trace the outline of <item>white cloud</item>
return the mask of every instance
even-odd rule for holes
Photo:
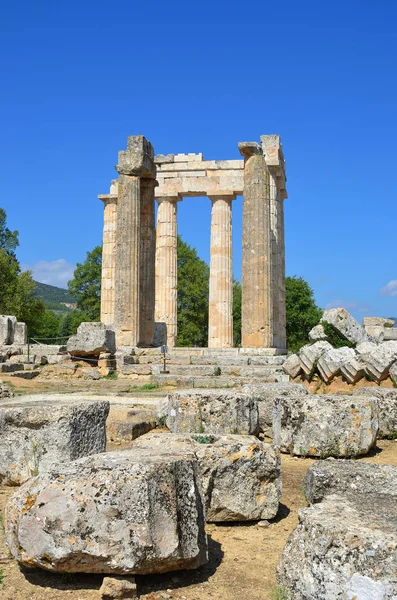
[[[68,262],[64,259],[60,259],[53,261],[49,261],[41,260],[32,265],[23,265],[21,270],[31,270],[33,275],[33,279],[39,282],[63,288],[67,288],[68,281],[73,278],[74,271],[76,266]]]
[[[327,309],[338,308],[343,308],[347,310],[348,311],[352,311],[367,312],[368,310],[368,306],[362,304],[357,302],[352,302],[339,300],[335,300],[335,301],[328,303],[325,308]]]
[[[380,294],[383,296],[397,296],[397,280],[391,280],[388,284],[381,289]]]

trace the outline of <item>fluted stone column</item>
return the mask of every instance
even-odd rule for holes
[[[104,218],[103,239],[102,262],[101,295],[101,322],[111,326],[114,324],[115,283],[116,244],[117,218],[117,193],[113,193],[114,181],[109,194],[97,196],[104,202]]]
[[[257,348],[262,347],[273,347],[273,296],[271,283],[272,267],[272,253],[271,240],[269,172],[267,168],[261,147],[255,142],[239,143],[239,149],[245,160],[244,169],[243,239],[242,306],[242,343],[243,347]]]
[[[146,286],[140,282],[152,276],[145,273],[146,268],[149,272],[153,265],[141,264],[141,179],[155,179],[154,153],[151,144],[142,136],[130,136],[127,141],[127,151],[119,151],[119,160],[116,168],[119,173],[118,188],[117,222],[116,258],[115,281],[115,322],[116,340],[118,346],[135,346],[141,343],[141,327],[143,310],[146,300],[142,295],[142,291]]]
[[[156,278],[156,292],[155,319],[156,323],[165,323],[167,330],[167,346],[172,347],[176,346],[177,332],[177,204],[180,198],[176,196],[174,197],[162,197],[156,199],[158,203],[156,238],[156,266],[155,270]]]
[[[210,266],[209,297],[209,320],[208,347],[217,348],[233,347],[233,323],[232,308],[233,304],[232,261],[232,202],[234,196],[221,195],[223,196],[211,196],[212,208],[211,233]]]
[[[154,193],[156,182],[154,179],[147,179],[141,178],[140,184],[141,188],[140,236],[141,236],[140,255],[140,267],[141,275],[140,279],[141,311],[139,344],[148,346],[152,344],[154,335],[155,317],[155,220]]]

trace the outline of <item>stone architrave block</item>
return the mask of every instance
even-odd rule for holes
[[[271,438],[273,437],[273,407],[275,398],[280,396],[293,398],[296,397],[301,397],[309,393],[306,389],[303,384],[285,383],[269,383],[265,384],[247,384],[242,387],[242,390],[253,396],[258,403],[259,423],[260,432]]]
[[[33,476],[61,463],[106,450],[106,421],[109,411],[109,401],[91,401],[64,395],[40,394],[14,398],[0,403],[0,482],[4,485],[20,485]]]
[[[161,454],[163,448],[181,448],[194,452],[199,464],[202,489],[205,502],[207,522],[219,522],[261,520],[274,518],[277,514],[281,495],[281,476],[279,456],[271,445],[262,442],[253,436],[239,435],[227,435],[197,434],[183,435],[152,432],[133,442],[132,449],[136,447],[150,449]]]
[[[200,489],[198,465],[193,453],[174,449],[170,452],[165,447],[160,454],[152,450],[135,448],[131,450],[98,454],[61,465],[32,479],[20,488],[8,502],[5,523],[7,544],[15,559],[22,564],[57,572],[124,574],[146,574],[197,568],[207,562],[207,541],[205,531],[205,511]]]
[[[349,497],[353,500],[357,495],[372,494],[375,503],[377,496],[388,495],[397,498],[397,467],[389,465],[380,465],[361,462],[325,460],[317,462],[308,468],[304,481],[304,492],[307,500],[311,503],[319,503],[327,496],[334,494],[345,497]]]
[[[395,320],[393,319],[384,318],[378,317],[364,317],[363,320],[363,326],[366,327],[371,327],[376,326],[393,328],[395,324]]]
[[[300,360],[297,354],[291,354],[285,361],[283,365],[284,372],[288,375],[294,379],[302,373],[302,368]]]
[[[14,342],[15,326],[17,321],[14,316],[7,316],[0,315],[0,346],[5,346],[12,345]]]
[[[308,335],[310,341],[313,342],[324,340],[327,340],[328,338],[325,332],[323,325],[321,323],[316,326],[312,328]]]
[[[384,438],[392,434],[397,434],[397,389],[391,389],[376,387],[360,387],[355,390],[353,396],[372,397],[377,399],[379,410],[379,425],[378,438]]]
[[[190,389],[170,392],[164,400],[160,402],[159,411],[159,417],[166,417],[167,427],[174,433],[192,433],[235,434],[256,435],[259,431],[258,404],[252,395],[243,392],[239,390],[219,389]]]
[[[342,336],[351,342],[356,344],[367,341],[371,341],[364,327],[359,324],[350,313],[343,308],[334,308],[325,310],[320,322],[327,322]]]
[[[351,358],[341,365],[341,373],[345,380],[349,383],[354,385],[364,377],[365,373],[364,363],[360,359],[359,355],[355,353]]]
[[[72,356],[83,357],[99,357],[100,354],[105,353],[115,354],[116,350],[115,332],[104,323],[94,322],[88,322],[80,324],[76,335],[69,338],[67,345],[67,350]]]
[[[323,353],[319,359],[317,365],[317,369],[322,379],[325,383],[329,383],[336,376],[341,372],[341,369],[346,362],[353,359],[356,355],[354,349],[346,347],[334,348]]]
[[[277,568],[277,584],[283,586],[292,600],[343,600],[392,600],[397,597],[397,531],[396,527],[397,517],[395,498],[384,495],[375,496],[363,494],[353,500],[337,495],[330,495],[322,502],[299,511],[298,515],[299,523],[288,540]]]
[[[387,341],[380,344],[366,353],[361,351],[361,359],[365,364],[365,372],[378,383],[385,379],[389,376],[389,368],[397,358],[397,341]]]
[[[17,322],[15,325],[14,340],[14,344],[19,345],[26,345],[28,342],[28,331],[27,326],[25,323],[21,322]]]
[[[326,341],[319,341],[313,344],[304,346],[300,349],[299,354],[299,358],[302,369],[306,375],[306,376],[310,377],[316,369],[318,361],[323,353],[332,349],[332,345]]]
[[[367,453],[375,443],[379,425],[378,416],[378,404],[376,398],[358,397],[338,395],[330,395],[311,394],[300,397],[277,397],[274,401],[273,436],[273,444],[283,452],[287,452],[299,456],[310,456],[323,458],[330,457],[347,457],[363,455]]]

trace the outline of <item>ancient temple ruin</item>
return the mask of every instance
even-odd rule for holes
[[[118,346],[149,346],[153,344],[156,330],[165,329],[167,346],[175,347],[177,335],[177,206],[185,196],[207,196],[212,202],[208,347],[213,348],[233,347],[232,292],[232,202],[238,196],[243,196],[242,283],[242,346],[246,348],[275,348],[282,351],[286,346],[284,217],[283,202],[287,195],[284,157],[279,135],[263,135],[260,142],[240,142],[238,146],[243,160],[204,160],[202,154],[155,155],[152,145],[142,136],[132,136],[128,138],[126,151],[120,151],[117,168],[120,177],[111,184],[110,194],[98,196],[104,203],[104,218],[101,321],[115,328]],[[155,200],[158,204],[157,223],[155,228]]]

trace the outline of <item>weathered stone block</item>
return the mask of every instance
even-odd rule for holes
[[[69,339],[67,345],[67,351],[73,356],[84,357],[88,356],[97,357],[102,353],[109,353],[114,354],[116,350],[115,332],[103,323],[91,322],[87,323],[82,323],[77,330],[77,334]]]
[[[348,383],[354,384],[361,380],[364,376],[365,372],[364,364],[359,358],[360,355],[355,354],[343,364],[341,366],[341,373]]]
[[[368,335],[364,328],[343,308],[332,308],[324,311],[321,322],[327,322],[342,336],[351,342],[356,343],[356,344],[370,340]]]
[[[127,147],[126,151],[119,151],[118,162],[116,169],[121,175],[133,176],[154,177],[156,173],[156,167],[154,161],[154,151],[150,142],[142,135],[137,135],[127,137]]]
[[[202,433],[225,434],[244,434],[255,435],[259,432],[258,405],[255,399],[249,394],[240,391],[220,389],[194,389],[192,390],[182,390],[169,393],[165,400],[160,403],[159,416],[165,417],[168,428],[174,433]]]
[[[15,326],[14,337],[13,343],[17,345],[24,345],[28,343],[28,332],[27,325],[24,323],[20,322],[16,322]]]
[[[279,457],[271,445],[263,443],[253,436],[233,435],[222,436],[209,434],[198,434],[182,435],[158,433],[152,433],[139,438],[134,442],[132,447],[143,447],[161,453],[161,448],[183,448],[194,452],[199,463],[201,482],[206,508],[207,522],[242,521],[270,519],[276,516],[281,495],[281,478]]]
[[[317,456],[323,458],[330,456],[337,457],[346,457],[366,454],[374,444],[378,430],[378,407],[376,398],[357,397],[338,395],[324,395],[316,394],[299,397],[277,397],[274,401],[273,435],[274,445],[284,452],[288,452],[300,456]]]
[[[299,357],[295,354],[291,354],[285,361],[283,365],[283,368],[286,374],[288,374],[290,377],[295,378],[302,372],[302,368],[301,363]]]
[[[5,384],[1,379],[0,381],[0,398],[2,399],[6,398],[10,398],[14,397],[14,393],[9,386]]]
[[[343,347],[337,349],[333,348],[323,353],[320,357],[317,364],[317,369],[322,379],[325,383],[329,383],[337,375],[341,372],[341,369],[344,364],[355,357],[355,351],[351,348]]]
[[[372,326],[390,327],[390,328],[394,327],[395,323],[394,319],[383,318],[379,317],[364,317],[363,320],[363,327]]]
[[[284,383],[269,383],[267,384],[248,384],[243,386],[242,390],[253,396],[258,403],[259,425],[260,431],[272,439],[273,436],[273,407],[275,398],[280,397],[301,397],[309,393],[302,384]]]
[[[277,584],[286,587],[292,600],[393,600],[397,595],[397,563],[395,558],[397,549],[397,533],[396,526],[397,518],[395,498],[380,495],[375,498],[368,495],[357,496],[354,501],[335,495],[326,497],[323,502],[299,511],[299,524],[289,538],[285,547],[277,569]]]
[[[304,482],[304,490],[307,500],[311,503],[321,502],[327,496],[334,494],[345,497],[349,497],[353,500],[359,494],[371,494],[375,500],[378,495],[389,495],[397,498],[397,467],[389,465],[378,465],[355,461],[341,461],[327,460],[314,463],[307,471]]]
[[[163,448],[161,454],[149,450],[135,448],[129,451],[109,452],[79,459],[42,474],[23,485],[10,500],[7,506],[5,523],[7,542],[14,557],[22,564],[39,567],[50,571],[119,574],[137,574],[160,573],[175,570],[196,568],[207,562],[207,542],[204,528],[205,517],[199,482],[198,464],[192,453],[174,450],[170,452]]]
[[[323,326],[321,323],[316,326],[312,328],[308,335],[310,341],[314,342],[328,339]]]
[[[384,340],[387,341],[397,341],[397,329],[396,327],[392,328],[386,327],[384,330]]]
[[[365,372],[376,381],[379,382],[387,378],[389,374],[389,368],[397,358],[397,341],[388,341],[380,344],[366,353],[360,349],[361,359],[365,364]]]
[[[100,597],[101,600],[125,600],[133,598],[138,598],[137,589],[135,579],[131,577],[130,578],[120,577],[104,577],[102,585],[99,591]]]
[[[353,395],[356,396],[377,398],[378,403],[379,413],[379,426],[378,437],[383,438],[397,433],[397,389],[391,389],[376,387],[360,387],[355,390]]]
[[[397,361],[390,366],[389,371],[389,375],[395,387],[396,386],[397,388]]]
[[[87,455],[104,451],[106,447],[106,421],[109,411],[109,401],[90,401],[63,395],[42,394],[38,395],[20,397],[2,402],[0,408],[0,482],[6,485],[20,485],[31,477],[55,465]]]
[[[299,354],[299,358],[302,369],[308,377],[312,376],[317,367],[318,361],[323,353],[332,349],[332,347],[330,343],[326,341],[319,341],[313,344],[304,346],[300,349]]]
[[[16,322],[16,318],[12,316],[0,316],[0,346],[5,345],[12,345],[14,342],[14,335]]]

